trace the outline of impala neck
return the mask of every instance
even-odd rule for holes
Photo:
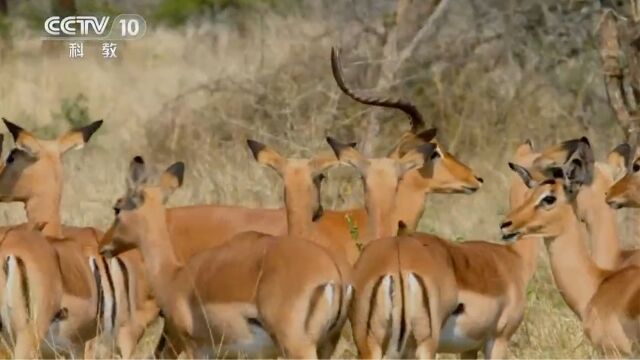
[[[565,301],[574,312],[582,318],[589,302],[595,293],[603,277],[602,270],[594,263],[587,249],[584,229],[574,213],[565,214],[563,233],[555,238],[551,237],[544,239],[548,251],[553,275],[559,289]]]
[[[25,207],[27,220],[30,225],[45,222],[46,225],[41,232],[46,236],[57,238],[63,238],[60,211],[60,205],[61,197],[59,191],[58,193],[45,196],[37,196],[29,198],[25,203]]]
[[[396,223],[401,220],[406,225],[408,230],[412,232],[416,230],[419,222],[425,210],[426,192],[418,188],[411,180],[408,173],[407,176],[400,181],[396,195],[395,202],[395,213]]]
[[[398,227],[394,214],[394,191],[380,192],[375,192],[369,191],[365,196],[366,206],[368,217],[369,232],[370,240],[380,239],[385,237],[396,236]]]
[[[605,199],[605,191],[613,181],[606,178],[602,171],[597,171],[592,185],[581,190],[578,199],[578,204],[590,234],[591,240],[592,255],[597,265],[602,268],[608,269],[612,269],[616,267],[620,259],[620,255],[621,251],[619,241],[619,236],[617,226],[617,220],[615,210],[607,205]]]
[[[182,266],[179,262],[171,245],[169,233],[163,208],[163,213],[153,217],[155,221],[148,221],[147,232],[144,239],[141,239],[139,246],[144,262],[145,269],[155,295],[161,308],[168,313],[171,313],[171,305],[175,299],[176,294],[169,290],[170,285],[174,280],[176,274]]]
[[[523,266],[522,281],[526,284],[531,279],[537,268],[537,261],[540,248],[540,241],[539,237],[525,236],[510,246],[519,255],[522,260]],[[510,192],[509,196],[510,208],[512,210],[516,208],[523,203],[529,193],[529,190],[520,178],[514,174],[511,179]]]
[[[308,238],[311,237],[313,212],[307,198],[298,194],[291,194],[285,188],[285,205],[287,217],[287,223],[288,235],[304,238]]]

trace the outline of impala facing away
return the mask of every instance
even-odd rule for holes
[[[97,250],[98,242],[101,232],[95,229],[65,226],[61,224],[60,207],[63,177],[62,156],[69,150],[82,148],[100,127],[103,121],[97,121],[85,127],[71,131],[54,140],[39,139],[16,124],[4,119],[5,124],[14,138],[15,146],[0,169],[0,202],[19,201],[24,203],[28,222],[32,226],[44,222],[43,233],[54,248],[62,278],[63,291],[62,306],[67,309],[68,315],[65,319],[54,323],[50,330],[44,349],[45,353],[58,352],[69,352],[75,357],[82,356],[85,342],[95,337],[98,320],[104,330],[110,331],[115,319],[114,286],[120,293],[129,291],[121,288],[125,284],[114,284],[108,264],[99,257]],[[128,271],[131,285],[135,286],[144,274]],[[33,283],[33,287],[49,285]],[[132,260],[125,256],[125,260],[129,264]],[[135,346],[136,338],[132,341]]]
[[[574,158],[561,171],[555,170],[554,176],[561,179],[550,178],[537,183],[526,170],[519,172],[525,182],[533,185],[533,191],[522,205],[508,214],[501,226],[503,238],[508,241],[518,241],[523,235],[531,235],[543,238],[549,254],[554,279],[565,301],[581,320],[587,337],[608,355],[629,354],[634,343],[640,340],[640,267],[632,266],[613,271],[603,269],[597,266],[588,253],[581,223],[574,210],[577,206],[576,199],[582,183],[587,183],[592,176],[592,169],[580,158]]]
[[[312,220],[317,220],[322,214],[319,193],[324,170],[338,162],[333,156],[319,156],[310,160],[300,159],[284,159],[274,151],[255,141],[247,141],[257,161],[276,170],[284,179],[289,236],[273,236],[256,232],[241,233],[223,245],[202,252],[181,265],[172,247],[163,204],[171,193],[181,185],[184,165],[178,162],[167,169],[156,186],[148,184],[142,159],[136,156],[131,163],[127,194],[116,203],[116,219],[101,244],[101,251],[109,256],[134,247],[140,248],[157,301],[168,320],[169,330],[180,342],[176,347],[185,350],[188,356],[275,356],[283,352],[284,356],[305,358],[330,357],[343,327],[352,290],[348,263],[325,248],[306,240],[311,233]]]
[[[64,319],[66,312],[61,306],[62,294],[62,283],[58,266],[57,256],[53,248],[42,234],[39,229],[34,229],[29,223],[10,227],[3,227],[1,231],[0,244],[0,257],[4,271],[0,271],[0,317],[2,321],[2,334],[6,343],[12,346],[13,358],[35,358],[39,356],[40,346],[46,336],[51,324]]]
[[[397,239],[400,267],[408,273],[411,266],[421,265],[413,270],[408,278],[393,277],[383,282],[386,262],[392,261],[394,250],[390,249],[392,240],[376,241],[367,246],[356,266],[355,274],[356,284],[352,322],[355,337],[366,338],[366,333],[374,339],[362,340],[358,344],[362,357],[379,357],[382,352],[389,353],[394,333],[409,334],[416,329],[429,329],[431,338],[425,345],[426,351],[416,353],[420,357],[433,357],[436,351],[462,353],[463,357],[476,357],[479,350],[484,348],[486,358],[502,358],[506,356],[508,341],[522,321],[526,299],[526,285],[536,269],[538,239],[530,238],[512,246],[505,246],[479,241],[468,241],[460,244],[452,243],[430,235],[417,233]],[[401,194],[401,189],[412,188],[402,184],[413,179],[404,177],[399,182],[397,196],[393,199],[393,167],[387,167],[387,171],[377,170],[381,160],[365,159],[354,150],[338,145],[333,148],[341,152],[340,157],[360,170],[365,180],[367,208],[376,209],[370,223],[387,223],[387,233],[392,232],[398,222],[405,223],[404,234],[416,228],[418,217],[406,209],[416,209],[419,202],[424,202],[424,194]],[[422,167],[423,172],[433,174],[434,180],[424,187],[427,192],[467,191],[463,182],[450,182],[452,178],[465,179],[475,178],[470,169],[462,166],[448,167],[445,153],[439,144]],[[425,293],[429,301],[424,303],[446,312],[438,318],[431,319],[431,326],[422,325],[417,327],[410,319],[416,312],[415,305],[425,300]],[[528,190],[519,178],[513,177],[510,200],[513,207],[523,201]],[[517,163],[529,166],[536,156],[528,142],[518,148],[515,159]],[[396,296],[404,296],[406,300],[393,299],[370,310],[370,305],[386,299],[382,295],[397,283],[407,287],[406,291],[391,291]],[[376,323],[367,319],[385,318],[384,311],[390,307],[396,312],[386,317],[397,321],[384,324],[387,330],[370,331]],[[415,291],[433,282],[423,280],[434,278],[441,281],[435,291]],[[457,294],[452,303],[450,297],[437,297],[441,292]],[[402,339],[398,344],[400,350],[408,340]],[[388,344],[388,349],[379,349],[381,344]],[[374,285],[377,293],[368,295]],[[441,177],[446,169],[449,176]],[[367,289],[363,298],[361,288]],[[436,324],[445,324],[441,330]]]

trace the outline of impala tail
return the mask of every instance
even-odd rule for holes
[[[381,347],[383,354],[389,357],[403,357],[406,350],[407,341],[411,335],[418,340],[430,338],[432,334],[431,315],[433,311],[426,285],[422,277],[413,272],[402,272],[399,267],[398,274],[387,274],[382,276],[374,283],[371,295],[369,314],[367,320],[367,333],[372,334]]]

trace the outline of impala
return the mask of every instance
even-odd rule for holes
[[[167,209],[167,223],[173,247],[179,260],[184,261],[206,249],[223,244],[236,234],[246,231],[257,231],[274,235],[281,235],[287,232],[286,213],[285,209],[256,209],[237,206],[217,205],[194,205]],[[314,236],[312,240],[328,247],[332,252],[346,256],[350,263],[354,264],[360,252],[350,232],[350,222],[356,225],[360,231],[360,241],[365,242],[369,239],[366,210],[361,208],[341,211],[326,210],[321,218],[313,224]],[[420,144],[432,141],[436,134],[436,128],[424,129],[425,125],[423,118],[414,105],[405,101],[363,97],[345,85],[339,67],[339,60],[335,51],[332,55],[333,74],[341,89],[351,97],[361,102],[400,110],[408,114],[411,120],[411,132],[404,133],[393,152],[409,150]],[[423,186],[419,178],[426,175],[419,169],[413,169],[405,175],[414,179],[411,185],[417,187]],[[472,187],[478,183],[478,179],[471,179]],[[449,156],[452,163],[457,162],[455,158]]]
[[[82,356],[84,343],[96,336],[97,320],[105,330],[109,331],[115,324],[117,305],[113,299],[114,291],[125,284],[114,284],[108,264],[99,257],[97,251],[98,240],[102,233],[92,228],[69,227],[61,225],[60,206],[62,187],[62,157],[67,151],[83,147],[101,125],[103,121],[97,121],[85,127],[71,131],[54,140],[42,140],[15,124],[5,119],[4,122],[14,139],[15,147],[9,154],[0,171],[0,201],[19,201],[25,203],[28,224],[47,223],[42,231],[58,254],[64,294],[61,305],[69,311],[67,318],[54,324],[50,329],[45,351],[68,352],[77,357]],[[132,272],[130,277],[139,279],[144,274]],[[125,261],[130,262],[131,260],[125,254]],[[100,283],[100,287],[96,282],[96,278]]]
[[[312,159],[286,159],[262,144],[251,140],[247,142],[257,161],[276,170],[284,178],[288,236],[273,236],[257,232],[240,233],[221,246],[204,251],[181,265],[172,247],[163,204],[170,194],[181,185],[184,165],[178,162],[167,169],[156,186],[147,184],[143,160],[137,156],[131,163],[127,195],[116,203],[116,219],[100,245],[104,254],[113,255],[132,247],[140,247],[157,301],[168,320],[171,334],[176,334],[180,341],[175,347],[184,349],[189,356],[218,355],[274,356],[280,352],[289,357],[313,358],[330,356],[339,337],[351,294],[349,266],[345,260],[333,255],[325,248],[307,240],[313,233],[312,223],[323,215],[318,194],[324,170],[338,162],[333,156],[320,155]]]
[[[530,235],[543,238],[549,254],[554,279],[566,303],[581,320],[586,336],[597,346],[610,355],[632,352],[632,344],[640,340],[638,329],[640,325],[640,267],[632,266],[612,271],[598,267],[588,253],[581,223],[575,211],[577,197],[581,184],[594,175],[589,173],[592,169],[579,158],[575,158],[559,174],[554,174],[558,179],[551,178],[537,183],[525,169],[519,172],[525,182],[533,185],[533,191],[523,204],[508,214],[501,226],[503,238],[508,241],[520,241],[521,236]]]

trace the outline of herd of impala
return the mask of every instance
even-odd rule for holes
[[[565,301],[582,322],[586,337],[606,355],[632,354],[640,338],[640,251],[620,249],[614,208],[640,207],[640,161],[635,140],[616,147],[604,163],[596,162],[589,141],[583,137],[535,150],[528,140],[518,147],[509,166],[514,173],[508,194],[511,209],[500,226],[504,244],[481,241],[452,242],[416,231],[428,193],[474,194],[484,181],[437,142],[435,128],[427,129],[419,110],[407,101],[366,97],[346,86],[337,49],[331,52],[332,73],[341,91],[362,104],[398,109],[410,117],[411,126],[385,157],[367,158],[352,144],[327,137],[328,150],[308,159],[286,158],[254,139],[246,142],[255,160],[279,173],[284,183],[284,209],[253,209],[236,206],[206,205],[164,208],[169,196],[183,184],[184,163],[176,162],[155,178],[138,155],[131,160],[126,181],[126,193],[114,203],[115,220],[107,231],[62,225],[60,211],[63,175],[62,158],[67,151],[83,147],[102,124],[101,120],[46,141],[3,118],[15,144],[0,168],[0,201],[24,203],[27,223],[2,227],[0,234],[0,318],[3,339],[16,358],[64,356],[79,357],[115,356],[130,357],[145,327],[159,315],[166,320],[157,356],[176,357],[183,352],[189,357],[255,357],[330,358],[348,319],[360,358],[402,357],[433,358],[441,351],[475,358],[481,350],[487,358],[505,358],[509,342],[524,317],[527,284],[536,270],[541,237],[548,251],[554,279]],[[365,192],[365,207],[346,211],[323,210],[319,198],[325,171],[339,164],[351,166],[361,176]],[[352,224],[358,225],[362,250],[352,237]],[[613,102],[624,94],[609,94]],[[622,91],[614,86],[607,91]]]

